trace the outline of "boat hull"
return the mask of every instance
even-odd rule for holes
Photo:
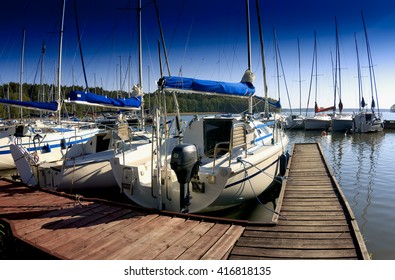
[[[351,115],[347,116],[337,116],[332,119],[332,131],[335,132],[347,132],[351,130],[353,125],[353,120]]]
[[[381,117],[374,113],[366,112],[362,112],[355,114],[353,117],[353,128],[352,126],[353,131],[357,133],[361,133],[378,132],[383,131],[384,127],[384,123],[381,118]]]
[[[305,130],[328,130],[331,124],[331,120],[329,116],[327,117],[310,117],[306,118],[304,124],[305,126]]]

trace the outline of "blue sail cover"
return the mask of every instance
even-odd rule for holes
[[[2,104],[6,104],[11,106],[23,108],[38,110],[49,111],[58,111],[58,102],[55,101],[51,102],[42,102],[24,101],[12,100],[4,99],[0,99],[0,103]]]
[[[267,101],[269,104],[270,105],[276,108],[281,108],[280,98],[279,100],[275,102],[273,101],[267,100],[263,97],[257,96],[253,96],[256,98],[263,101]]]
[[[110,108],[115,108],[129,110],[135,110],[140,109],[141,103],[141,96],[129,98],[112,98],[88,92],[80,91],[72,91],[68,93],[68,102],[76,103],[86,105],[96,106]]]
[[[255,88],[252,84],[248,82],[232,83],[216,81],[206,80],[201,80],[192,78],[169,76],[165,76],[158,82],[166,89],[174,89],[180,91],[189,91],[205,93],[214,93],[219,94],[232,95],[244,97],[252,96],[255,92]]]

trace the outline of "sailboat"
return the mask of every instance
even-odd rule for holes
[[[336,53],[335,57],[334,78],[334,107],[336,103],[336,99],[337,91],[338,89],[339,101],[338,107],[340,111],[337,113],[335,109],[332,118],[332,132],[347,132],[351,130],[353,122],[352,115],[343,113],[343,108],[341,86],[341,77],[340,56],[339,39],[338,30],[338,26],[337,21],[335,16],[336,34]]]
[[[155,128],[152,144],[139,146],[136,153],[120,152],[111,161],[114,175],[122,192],[135,203],[144,207],[180,212],[196,213],[226,209],[255,198],[268,188],[280,171],[280,165],[286,162],[285,150],[289,139],[285,133],[253,118],[252,113],[252,98],[255,92],[251,69],[250,50],[248,47],[248,67],[241,81],[237,83],[197,79],[186,77],[164,76],[158,80],[158,92],[162,95],[189,92],[249,99],[249,113],[242,116],[224,115],[194,117],[185,129],[181,129],[177,112],[175,120],[176,128],[174,135],[168,131],[166,112],[157,107],[155,117]],[[250,43],[249,24],[249,5],[247,0],[248,41]]]
[[[19,145],[25,154],[29,154],[38,161],[42,162],[55,161],[63,157],[67,147],[79,143],[87,142],[88,138],[100,131],[96,124],[92,123],[78,122],[61,120],[61,116],[60,111],[62,106],[61,93],[61,65],[62,51],[63,29],[65,4],[64,0],[63,5],[59,41],[58,66],[58,75],[57,79],[58,83],[57,100],[49,102],[40,102],[17,100],[0,99],[0,103],[21,108],[25,108],[55,113],[59,118],[47,121],[37,120],[31,123],[23,121],[17,125],[15,133],[10,136],[0,138],[0,169],[11,169],[17,167],[18,163],[19,157],[14,158],[10,149],[12,145]]]
[[[114,126],[111,130],[98,133],[90,137],[85,143],[81,143],[74,145],[66,150],[63,158],[52,162],[39,162],[29,155],[25,153],[23,149],[16,145],[12,145],[11,149],[14,157],[19,159],[17,166],[23,182],[28,185],[39,185],[40,187],[60,191],[74,191],[87,189],[118,188],[113,175],[109,161],[114,155],[114,151],[118,148],[116,144],[121,140],[128,145],[128,149],[134,149],[136,146],[150,142],[146,131],[134,131],[129,127],[129,123],[121,112]],[[127,112],[135,112],[141,110],[142,98],[142,84],[134,86],[131,98],[113,98],[96,94],[86,91],[70,91],[65,101],[71,104],[84,105],[109,109],[115,109]]]
[[[362,84],[360,72],[359,59],[357,43],[356,42],[358,65],[359,98],[360,102],[359,111],[353,115],[353,131],[359,133],[377,132],[382,131],[384,127],[384,123],[378,108],[377,112],[375,111],[376,103],[375,98],[378,98],[374,71],[373,64],[370,47],[364,17],[362,12],[361,12],[366,44],[367,53],[369,69],[370,78],[371,98],[371,110],[370,112],[365,109],[366,103],[362,93]]]
[[[318,114],[327,111],[335,109],[333,106],[324,108],[318,106],[317,101],[318,86],[317,79],[318,81],[317,66],[317,52],[316,35],[316,31],[314,31],[314,39],[313,60],[312,67],[310,84],[309,93],[309,99],[310,97],[312,84],[313,80],[313,76],[315,76],[315,99],[314,116],[307,116],[307,110],[309,106],[307,106],[306,112],[306,116],[304,126],[305,124],[305,130],[326,130],[330,128],[331,122],[331,117],[326,114]]]

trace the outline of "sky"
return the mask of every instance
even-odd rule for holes
[[[381,108],[389,108],[395,101],[393,81],[395,77],[395,0],[323,0],[318,2],[311,0],[259,0],[264,42],[264,54],[269,98],[281,98],[282,108],[312,107],[315,101],[322,107],[332,106],[334,101],[333,64],[336,48],[335,17],[338,22],[342,101],[345,108],[358,108],[359,92],[358,88],[356,48],[354,34],[357,39],[362,76],[363,94],[369,106],[371,97],[368,61],[361,14],[362,10],[365,19],[375,73],[378,96],[377,104]],[[156,0],[168,56],[169,69],[163,67],[162,74],[231,82],[239,82],[248,66],[246,24],[246,0]],[[129,90],[129,85],[138,84],[138,45],[137,10],[138,0],[67,0],[64,29],[61,85],[85,85],[78,43],[75,11],[77,14],[83,57],[89,87],[100,86],[108,90]],[[62,0],[33,1],[29,0],[14,0],[1,2],[0,32],[0,83],[19,82],[21,77],[22,35],[25,29],[24,59],[22,81],[29,83],[40,83],[40,76],[45,83],[54,83],[56,79]],[[153,92],[161,73],[159,61],[158,42],[160,35],[154,0],[142,0],[142,84],[145,92]],[[251,69],[255,75],[256,95],[263,96],[263,76],[256,5],[255,0],[250,0],[251,26]],[[317,35],[317,87],[310,88],[312,73],[314,30]],[[41,77],[39,64],[43,41],[47,47],[43,59],[43,73]],[[276,38],[282,64],[276,62],[274,37]],[[300,80],[299,71],[298,39],[300,43]],[[165,60],[161,45],[161,58],[164,67]]]

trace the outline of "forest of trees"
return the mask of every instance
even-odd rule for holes
[[[209,112],[226,113],[238,113],[246,111],[248,107],[248,100],[239,98],[226,97],[214,95],[213,96],[196,94],[176,94],[181,113],[205,113]],[[22,88],[23,96],[23,101],[47,101],[56,100],[57,88],[53,85],[43,84],[45,85],[33,85],[24,83]],[[0,97],[6,99],[19,100],[20,91],[18,83],[10,82],[12,83],[0,85]],[[66,103],[64,112],[81,118],[87,114],[92,109],[87,106],[73,106]],[[19,108],[14,107],[10,107],[6,105],[0,104],[0,118],[7,119],[12,119],[19,118]],[[144,108],[149,110],[155,107],[159,98],[155,93],[144,94]],[[89,92],[105,95],[110,97],[127,96],[127,92],[106,91],[101,88],[91,88]],[[167,106],[169,113],[174,112],[175,109],[173,96],[169,95],[165,97]],[[71,87],[62,87],[63,99],[70,90],[82,90],[84,88],[77,86]],[[254,107],[254,112],[260,112],[264,111],[264,103],[256,100]],[[28,117],[38,115],[37,111],[25,109],[24,111],[24,117]],[[97,107],[95,110],[98,111]]]

